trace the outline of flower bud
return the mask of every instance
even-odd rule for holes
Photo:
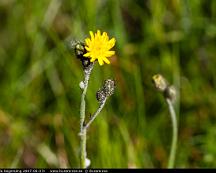
[[[98,92],[97,90],[96,97],[99,102],[99,103],[103,103],[103,101],[114,93],[115,85],[115,81],[110,79],[108,79],[104,81],[103,86]]]
[[[104,81],[103,89],[105,94],[107,97],[112,95],[114,93],[115,85],[115,81],[111,79],[108,79]]]
[[[157,90],[158,89],[160,91],[164,92],[168,86],[168,84],[166,80],[162,75],[158,74],[154,75],[154,77],[153,75],[152,80]]]
[[[82,56],[86,51],[85,52],[85,47],[83,43],[81,42],[77,42],[74,47],[75,47],[75,52],[76,56]]]
[[[77,58],[80,59],[84,68],[88,67],[91,63],[89,58],[82,56],[88,51],[86,51],[84,43],[80,42],[72,43],[74,44],[73,48],[74,46],[75,53]]]
[[[157,74],[153,76],[152,79],[153,82],[156,88],[157,89],[162,92],[165,98],[171,100],[173,102],[175,102],[176,98],[176,90],[174,86],[170,86],[164,77],[160,74]]]
[[[103,89],[100,89],[98,92],[97,90],[96,97],[99,103],[101,103],[105,100],[106,96],[106,94],[105,94]]]

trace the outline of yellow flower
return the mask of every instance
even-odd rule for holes
[[[97,33],[95,33],[95,36],[91,30],[90,32],[91,40],[90,38],[86,38],[85,41],[86,45],[85,48],[87,51],[87,53],[83,56],[86,57],[90,58],[90,61],[93,62],[96,60],[98,60],[99,64],[102,65],[103,65],[105,61],[105,63],[110,64],[110,61],[106,58],[110,57],[115,54],[115,51],[110,51],[110,49],[114,47],[116,41],[115,38],[112,38],[110,41],[106,32],[103,32],[102,36],[100,30],[97,30]]]

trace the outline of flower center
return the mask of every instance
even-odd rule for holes
[[[104,52],[104,47],[102,42],[100,41],[99,41],[96,43],[95,44],[93,48],[94,54],[96,54],[98,56],[102,55]]]

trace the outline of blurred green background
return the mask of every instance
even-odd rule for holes
[[[176,163],[176,167],[184,168],[203,167],[216,167],[216,71],[216,1],[212,0],[73,0],[42,0],[38,1],[20,0],[0,0],[0,167],[34,167],[43,168],[70,167],[75,168],[79,167],[79,111],[81,91],[78,84],[83,78],[83,73],[80,61],[74,57],[74,53],[70,48],[72,40],[83,40],[89,36],[89,30],[95,31],[99,29],[106,32],[117,40],[115,48],[117,54],[111,58],[111,65],[100,66],[96,64],[93,70],[87,95],[87,116],[91,114],[97,109],[98,105],[95,94],[105,78],[114,78],[117,82],[116,92],[108,101],[102,112],[91,126],[88,132],[87,149],[92,168],[166,168],[171,140],[172,127],[166,103],[160,93],[156,92],[151,80],[152,75],[159,73],[163,74],[170,82],[175,85],[179,93],[179,100],[176,105],[179,122],[179,139]]]

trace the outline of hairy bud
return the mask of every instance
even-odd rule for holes
[[[97,91],[96,96],[97,100],[101,103],[103,103],[103,101],[114,93],[115,85],[115,81],[110,79],[108,79],[104,81],[103,86],[100,90]]]
[[[75,52],[76,57],[81,60],[82,64],[84,68],[88,67],[91,63],[89,58],[82,56],[87,52],[85,48],[85,44],[81,42],[77,41],[78,42],[74,42],[73,45]]]
[[[160,91],[164,92],[166,89],[168,85],[167,81],[166,80],[162,75],[158,74],[157,74],[153,76],[152,79],[153,82],[157,90],[158,89]]]
[[[105,93],[105,94],[107,97],[112,95],[114,93],[115,85],[115,81],[111,79],[108,79],[104,81],[103,89]]]
[[[162,92],[164,96],[166,99],[170,99],[173,103],[176,99],[176,90],[174,86],[170,86],[164,77],[160,74],[157,74],[153,76],[152,79],[152,80],[154,84],[156,89]]]
[[[106,95],[103,89],[100,89],[98,92],[97,90],[96,97],[99,103],[101,103],[105,100],[106,96]]]

